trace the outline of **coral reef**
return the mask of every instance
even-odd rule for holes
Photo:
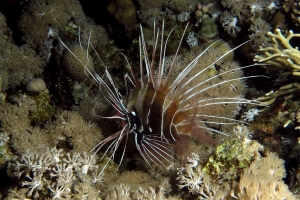
[[[61,149],[52,148],[38,154],[34,154],[29,151],[19,157],[14,158],[8,165],[8,174],[13,177],[18,179],[22,188],[15,191],[10,191],[6,199],[17,198],[19,197],[14,194],[23,195],[29,198],[38,199],[43,199],[48,196],[54,199],[61,199],[65,198],[70,199],[94,199],[98,196],[95,185],[102,179],[98,177],[97,171],[98,165],[96,165],[96,158],[92,155],[83,152],[83,154],[75,153],[66,153]],[[86,176],[90,172],[92,179]]]
[[[12,31],[10,29],[7,25],[5,21],[5,16],[0,12],[1,21],[0,42],[0,58],[1,56],[0,62],[1,86],[0,90],[4,91],[9,88],[14,88],[22,84],[25,84],[34,77],[42,74],[45,63],[41,57],[39,57],[37,52],[30,46],[25,44],[20,47],[16,45],[13,39]]]
[[[134,3],[130,0],[113,0],[107,7],[108,12],[115,17],[116,20],[120,23],[125,26],[131,26],[135,24],[136,20],[136,7]]]
[[[76,151],[80,153],[95,146],[102,136],[100,128],[94,124],[84,121],[80,115],[75,112],[67,111],[61,112],[56,115],[56,120],[52,122],[49,121],[49,116],[47,119],[48,123],[45,130],[37,126],[32,126],[31,123],[39,120],[46,119],[38,112],[47,112],[39,109],[46,109],[47,106],[44,101],[42,104],[36,102],[37,100],[21,93],[13,99],[14,104],[3,102],[1,105],[1,130],[3,134],[7,134],[11,138],[14,150],[22,154],[29,150],[34,153],[41,151],[45,146],[52,147],[62,142],[67,142]]]
[[[271,26],[266,22],[260,18],[254,20],[253,24],[250,25],[249,31],[253,32],[251,33],[253,34],[249,35],[249,39],[250,39],[253,45],[252,44],[252,49],[255,51],[257,51],[261,45],[262,47],[270,42],[270,38],[265,35],[271,30]]]
[[[107,194],[105,199],[109,200],[133,199],[156,199],[169,200],[176,199],[179,197],[176,195],[171,196],[172,188],[168,178],[162,176],[154,178],[145,173],[138,171],[127,171],[129,172],[124,172],[118,176],[114,183],[108,186],[107,190]]]
[[[255,160],[249,167],[243,170],[243,173],[240,179],[239,185],[240,195],[238,193],[239,199],[274,199],[282,200],[287,199],[291,200],[296,199],[293,195],[288,189],[287,185],[282,180],[286,175],[284,167],[284,160],[280,159],[273,153],[268,153],[267,156],[260,159]]]
[[[178,0],[165,1],[153,0],[155,1],[149,0],[138,0],[140,7],[138,14],[139,17],[142,22],[146,24],[150,27],[153,27],[153,23],[154,19],[157,23],[161,23],[164,20],[175,22],[178,20],[180,22],[185,22],[189,19],[191,18],[191,12],[194,11],[198,2],[194,0],[188,0],[184,1]],[[173,12],[176,11],[180,13],[177,15]]]
[[[53,140],[51,141],[53,145],[57,145],[62,142],[66,142],[71,146],[72,150],[80,153],[87,150],[90,150],[102,139],[101,130],[97,125],[89,122],[84,121],[81,115],[76,112],[72,111],[64,111],[56,113],[56,120],[52,122],[48,123],[46,129],[49,135],[50,135],[54,138],[57,138],[57,140]]]
[[[85,14],[83,13],[82,8],[78,0],[73,0],[63,1],[57,0],[53,1],[43,0],[35,0],[30,3],[27,11],[23,13],[19,22],[19,26],[21,30],[25,33],[26,40],[30,45],[35,46],[39,46],[43,45],[48,38],[52,34],[47,31],[49,26],[56,30],[64,29],[70,22],[75,21],[82,20],[85,18]]]
[[[299,78],[300,74],[299,29],[300,0],[239,0],[179,0],[122,0],[102,1],[102,7],[88,6],[89,1],[73,0],[24,0],[20,1],[4,1],[0,3],[0,170],[1,176],[0,199],[175,199],[221,199],[268,199],[291,200],[300,198],[300,155],[299,137],[300,123]],[[177,156],[164,167],[146,163],[133,149],[134,139],[128,138],[128,144],[109,144],[96,154],[90,152],[93,148],[122,127],[122,123],[116,123],[106,117],[114,115],[113,108],[104,97],[98,85],[92,82],[84,67],[95,72],[103,78],[107,70],[113,83],[123,103],[134,82],[127,77],[129,63],[136,76],[140,66],[139,55],[144,61],[147,53],[152,56],[152,49],[156,44],[155,37],[169,39],[158,51],[165,51],[165,74],[175,61],[172,79],[182,72],[184,66],[191,62],[209,46],[210,48],[185,78],[187,80],[211,64],[198,78],[190,82],[190,91],[197,85],[202,89],[217,86],[202,96],[204,102],[212,98],[211,105],[198,107],[197,112],[204,116],[196,121],[204,128],[203,132],[220,143],[216,146],[206,146],[193,139],[189,139],[191,156],[183,164]],[[139,54],[139,44],[140,24],[142,24],[146,43],[144,55]],[[182,41],[178,57],[173,59],[187,23],[187,29]],[[244,102],[230,103],[232,98],[241,98]],[[228,98],[225,103],[215,98],[220,96]],[[254,99],[251,106],[246,107],[247,99]],[[240,49],[230,50],[248,40]],[[269,78],[256,78],[266,73]],[[252,67],[253,60],[260,67]],[[154,68],[154,75],[158,75],[158,68]],[[153,28],[157,34],[153,37]],[[191,105],[198,106],[192,100]],[[91,7],[95,7],[97,15]],[[245,75],[255,78],[248,79]],[[161,28],[164,22],[163,34]]]
[[[284,161],[278,157],[275,153],[267,153],[266,157],[256,156],[253,162],[249,166],[249,161],[247,167],[243,166],[242,174],[239,170],[234,173],[230,173],[230,171],[224,170],[218,172],[218,179],[213,179],[212,176],[207,173],[206,174],[207,168],[199,165],[199,157],[197,154],[193,154],[188,160],[188,164],[184,167],[179,168],[178,171],[177,184],[180,189],[187,188],[190,193],[199,199],[218,199],[218,200],[235,198],[236,199],[276,199],[280,200],[289,199],[296,199],[294,195],[289,191],[287,186],[282,180],[286,174],[284,167]],[[259,148],[253,148],[249,155],[239,155],[246,158],[253,153],[258,153]],[[232,167],[226,168],[231,170],[234,165]],[[228,179],[229,176],[232,179]],[[221,160],[220,164],[223,163]],[[220,181],[213,181],[218,180]]]
[[[250,165],[255,158],[260,156],[258,152],[263,150],[263,146],[256,141],[252,141],[246,138],[242,139],[244,140],[238,139],[233,139],[225,142],[217,147],[213,155],[208,158],[208,161],[202,170],[206,173],[221,177],[219,175],[226,171],[229,173],[236,174],[238,170],[242,169]]]
[[[49,94],[48,90],[44,90],[44,91],[37,94],[30,95],[35,104],[36,108],[35,110],[31,110],[30,113],[30,115],[28,117],[33,124],[43,124],[49,120],[51,119],[51,118],[55,113],[56,112],[55,107],[51,101],[52,99],[52,95]]]
[[[202,167],[198,164],[199,158],[198,154],[193,154],[188,160],[188,164],[184,167],[179,168],[178,173],[178,177],[175,179],[178,180],[178,184],[179,189],[187,188],[190,193],[194,195],[197,195],[199,197],[196,199],[215,199],[219,200],[228,198],[229,197],[230,191],[230,187],[228,183],[221,184],[215,183],[209,175],[202,171]]]

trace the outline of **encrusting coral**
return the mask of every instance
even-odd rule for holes
[[[221,176],[222,172],[228,171],[230,173],[234,174],[238,172],[238,170],[242,169],[250,165],[250,164],[255,158],[260,156],[258,152],[263,150],[263,146],[258,143],[258,142],[250,140],[244,137],[243,140],[239,139],[232,139],[225,142],[217,147],[213,155],[208,158],[208,161],[204,167],[203,166],[203,171],[209,174],[216,176]]]

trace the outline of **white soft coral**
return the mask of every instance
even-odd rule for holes
[[[38,190],[39,191],[43,189],[43,185],[42,176],[43,175],[35,176],[33,178],[28,175],[26,175],[26,178],[30,180],[29,181],[25,181],[20,185],[25,186],[29,188],[27,195],[29,197],[34,197],[36,200],[39,196]]]
[[[71,190],[67,187],[62,186],[64,185],[59,184],[55,184],[56,185],[54,188],[54,183],[51,187],[49,185],[48,189],[50,190],[52,198],[52,200],[57,200],[66,199],[71,197],[71,195],[69,195],[70,191]]]
[[[200,156],[194,153],[187,159],[188,162],[186,166],[187,167],[182,167],[178,169],[178,176],[176,180],[180,181],[179,182],[178,186],[180,190],[181,189],[185,187],[187,187],[189,191],[193,194],[197,194],[198,193],[203,182],[204,175],[202,171],[202,167],[200,166],[198,166],[199,157]]]
[[[231,15],[229,12],[225,11],[222,15],[220,20],[223,28],[224,28],[225,31],[233,37],[236,37],[238,32],[241,31],[241,28],[237,26],[238,18]]]
[[[178,187],[181,189],[185,187],[187,187],[189,191],[193,194],[198,194],[200,190],[201,186],[204,182],[203,181],[204,175],[201,170],[202,170],[201,166],[197,166],[197,167],[193,169],[191,166],[187,166],[183,171],[182,168],[178,174],[179,175],[177,179],[175,179],[179,181]],[[194,171],[195,169],[195,173]]]
[[[84,174],[87,174],[88,170],[91,170],[92,168],[96,168],[99,166],[95,165],[96,159],[95,161],[95,156],[90,154],[88,154],[85,152],[83,152],[83,156],[80,156],[79,160],[82,162],[81,172]]]
[[[256,116],[257,114],[258,116],[260,111],[256,108],[252,108],[246,112],[242,115],[242,118],[246,121],[250,122],[253,121],[255,116]]]
[[[64,154],[62,149],[53,148],[39,154],[36,154],[28,152],[24,155],[12,161],[8,165],[8,175],[21,179],[21,186],[29,188],[27,194],[28,197],[32,197],[36,200],[39,196],[39,192],[45,188],[49,188],[52,199],[69,199],[70,188],[76,181],[81,173],[86,175],[90,170],[96,170],[98,166],[94,163],[96,163],[95,155],[92,155],[85,152],[82,154],[77,153],[69,154],[70,153]],[[95,182],[101,181],[101,174],[97,174]],[[52,182],[51,185],[48,183]]]

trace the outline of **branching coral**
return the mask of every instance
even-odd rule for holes
[[[272,39],[273,46],[265,47],[260,47],[260,51],[264,54],[255,56],[254,61],[260,63],[265,63],[265,65],[261,66],[271,71],[278,70],[284,70],[285,72],[280,74],[281,76],[290,75],[296,76],[296,77],[300,76],[300,52],[297,47],[293,47],[290,43],[290,40],[294,38],[300,37],[300,34],[295,34],[291,29],[286,37],[282,34],[280,29],[276,29],[274,33],[268,31],[267,35]],[[276,92],[272,91],[264,96],[262,96],[256,100],[262,101],[265,105],[273,103],[276,99],[278,97],[282,95],[290,95],[285,98],[292,98],[294,92],[299,91],[299,83],[295,82],[281,87]]]
[[[275,91],[273,90],[265,94],[265,95],[255,99],[258,103],[259,101],[261,106],[266,106],[271,104],[280,96],[284,96],[284,99],[287,100],[293,98],[295,93],[296,92],[300,90],[300,83],[291,83],[286,85],[285,85],[281,87]]]
[[[264,67],[268,69],[269,70],[274,70],[283,69],[287,71],[289,72],[285,73],[286,74],[291,74],[295,76],[300,76],[300,52],[298,49],[298,47],[294,47],[290,44],[290,40],[295,37],[300,37],[300,34],[295,34],[291,29],[289,32],[288,36],[286,37],[282,34],[280,29],[276,29],[274,33],[270,32],[266,34],[272,39],[273,45],[274,46],[268,47],[260,47],[260,52],[264,53],[262,54],[264,55],[256,55],[254,61],[256,62],[269,64]]]
[[[300,12],[298,11],[300,11],[300,7],[299,0],[284,0],[282,3],[282,7],[285,12],[289,14],[293,22],[294,25],[295,23],[295,26],[299,27],[300,25],[300,15],[299,17]]]

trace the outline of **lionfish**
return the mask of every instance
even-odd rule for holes
[[[186,79],[189,73],[200,60],[203,55],[213,44],[197,56],[188,64],[183,69],[175,78],[173,72],[182,42],[188,25],[186,26],[173,59],[170,66],[166,70],[166,49],[169,37],[174,28],[170,32],[165,41],[164,36],[164,21],[160,35],[160,29],[154,27],[154,43],[151,57],[148,55],[146,42],[144,36],[142,26],[140,26],[141,33],[139,40],[140,73],[138,78],[132,69],[125,55],[123,55],[129,67],[132,78],[128,77],[134,87],[127,96],[121,96],[113,81],[111,74],[105,68],[105,77],[109,80],[107,82],[95,72],[85,67],[85,71],[98,83],[103,95],[110,103],[117,113],[113,116],[103,118],[116,119],[121,121],[121,129],[115,133],[109,136],[95,146],[91,151],[96,153],[106,145],[109,144],[103,155],[102,159],[109,154],[109,160],[113,159],[122,141],[125,142],[120,164],[123,160],[129,136],[133,137],[136,148],[146,163],[150,165],[151,161],[157,165],[166,167],[165,162],[171,163],[175,153],[184,163],[190,154],[188,146],[191,137],[197,141],[215,145],[217,142],[206,134],[206,131],[228,135],[219,130],[199,125],[199,121],[207,123],[210,123],[210,118],[216,118],[230,121],[227,123],[239,123],[240,121],[235,119],[219,116],[201,114],[199,107],[210,106],[224,104],[251,104],[254,102],[241,97],[231,98],[226,97],[210,98],[200,98],[206,95],[209,90],[213,88],[232,81],[241,80],[257,76],[252,76],[229,79],[203,88],[204,82],[215,79],[226,73],[234,73],[236,69],[230,70],[211,77],[207,80],[192,86],[189,84],[206,70],[210,69],[212,66],[231,52],[243,45],[239,45],[217,59],[202,70]],[[155,60],[158,48],[160,48],[158,63]],[[102,173],[109,161],[105,165],[100,173]],[[68,47],[59,39],[68,50]],[[84,66],[86,65],[77,58]],[[160,46],[158,45],[160,36]],[[75,57],[77,56],[71,52]]]

